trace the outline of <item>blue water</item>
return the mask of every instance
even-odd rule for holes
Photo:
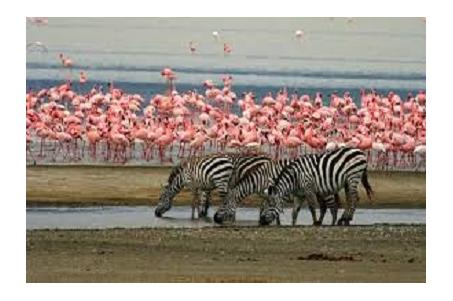
[[[165,84],[147,83],[121,82],[115,82],[115,87],[120,88],[129,93],[139,93],[145,100],[149,100],[154,95],[165,92]],[[341,87],[318,88],[314,87],[296,87],[286,86],[291,93],[298,92],[299,95],[306,94],[313,96],[318,92],[323,93],[325,105],[329,103],[328,96],[334,92],[339,93],[339,95],[343,95],[346,91],[350,92],[355,101],[358,102],[360,90],[359,88],[353,89]],[[257,97],[257,99],[261,99],[263,97],[269,92],[276,93],[284,87],[282,87],[251,85],[234,85],[234,90],[239,96],[245,92],[253,91]],[[44,88],[48,88],[62,83],[61,81],[55,80],[44,80],[28,79],[26,83],[27,90],[38,90]],[[414,95],[418,92],[418,89],[377,89],[378,94],[379,93],[387,94],[390,90],[404,97],[411,93]],[[195,90],[204,93],[204,89],[200,86],[196,87],[190,84],[178,84],[176,89],[180,92]],[[73,82],[73,89],[79,93],[87,93],[92,87],[92,85],[86,85],[82,86],[77,82]],[[97,84],[103,86],[106,92],[107,82],[98,81],[91,84]],[[239,111],[236,107],[234,111]]]
[[[285,87],[300,94],[323,93],[326,101],[329,94],[335,91],[341,94],[349,90],[357,100],[360,89],[374,89],[383,94],[393,91],[404,97],[410,92],[415,93],[425,89],[426,73],[426,41],[425,24],[418,18],[357,18],[350,24],[343,17],[332,20],[328,18],[168,18],[49,18],[49,26],[37,26],[27,25],[27,43],[39,41],[48,46],[49,52],[35,50],[27,52],[27,71],[26,84],[27,90],[46,88],[61,83],[69,73],[61,68],[58,54],[63,53],[74,61],[72,80],[77,83],[79,71],[84,70],[87,74],[90,82],[84,87],[74,84],[75,91],[85,92],[95,84],[105,85],[111,81],[118,87],[129,93],[139,93],[147,99],[165,90],[165,84],[160,75],[160,69],[170,66],[177,74],[176,87],[179,92],[195,89],[203,93],[202,82],[208,78],[220,85],[222,76],[229,73],[234,77],[233,88],[238,95],[247,91],[253,91],[259,97]],[[231,55],[223,55],[223,42],[229,43],[233,48]],[[192,55],[188,50],[188,41],[195,41],[198,50]],[[297,40],[294,36],[295,29],[303,29],[305,33],[303,40]],[[215,30],[220,33],[219,40],[214,39],[211,33]]]

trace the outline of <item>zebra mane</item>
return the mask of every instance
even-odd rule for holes
[[[283,178],[284,175],[287,174],[293,174],[294,172],[293,168],[292,167],[296,165],[297,160],[295,160],[290,163],[290,164],[284,166],[278,176],[269,187],[268,189],[269,193],[273,193],[272,192],[278,185]]]
[[[168,179],[168,183],[171,184],[176,177],[181,173],[183,169],[182,164],[177,164],[172,170]]]

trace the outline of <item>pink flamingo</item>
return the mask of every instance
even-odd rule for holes
[[[225,43],[224,43],[223,47],[224,53],[224,55],[228,55],[232,52],[232,48],[229,44]]]
[[[79,78],[79,83],[82,85],[86,83],[88,79],[86,74],[83,70],[82,72],[81,70]]]
[[[60,58],[63,68],[69,69],[69,71],[67,79],[68,83],[71,80],[72,74],[73,61],[70,58],[66,57],[61,53],[60,52],[59,57]]]
[[[91,155],[94,160],[96,160],[96,148],[97,144],[101,139],[101,137],[96,126],[92,125],[90,125],[88,126],[88,130],[86,133],[86,137],[88,141],[89,145],[89,149],[91,149]]]
[[[173,136],[172,132],[167,131],[166,133],[158,138],[157,137],[156,144],[158,145],[159,149],[159,154],[161,162],[164,162],[164,150],[168,147],[170,146],[170,155],[169,162],[172,162],[171,152],[173,140]]]

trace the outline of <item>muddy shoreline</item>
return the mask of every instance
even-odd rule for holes
[[[161,184],[166,183],[171,167],[161,166],[151,166],[147,167],[135,166],[103,166],[71,165],[47,166],[27,166],[26,173],[26,184],[27,206],[83,206],[106,205],[156,205],[161,189]],[[390,172],[369,171],[369,180],[375,192],[375,203],[367,203],[364,189],[360,188],[360,208],[426,208],[426,174],[422,173],[394,171]],[[174,205],[190,205],[190,193],[184,189],[175,199]],[[257,206],[259,199],[255,195],[244,200],[244,206]],[[214,192],[214,204],[218,204],[219,200]]]
[[[27,257],[27,282],[426,282],[426,227],[422,225],[373,225],[375,226],[323,227],[300,226],[296,227],[227,227],[196,229],[155,229],[151,228],[95,230],[35,230],[27,231],[26,247]]]

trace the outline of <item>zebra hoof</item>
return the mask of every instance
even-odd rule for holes
[[[259,221],[259,225],[262,226],[268,226],[270,223],[270,221],[263,216],[261,216]]]
[[[322,222],[318,221],[316,221],[312,224],[315,226],[321,226],[322,224]]]
[[[162,218],[162,213],[161,212],[156,210],[155,212],[155,216],[160,218],[161,216]]]
[[[223,222],[223,217],[222,219],[218,213],[216,213],[213,218],[215,222],[215,223],[220,224],[224,223]]]

